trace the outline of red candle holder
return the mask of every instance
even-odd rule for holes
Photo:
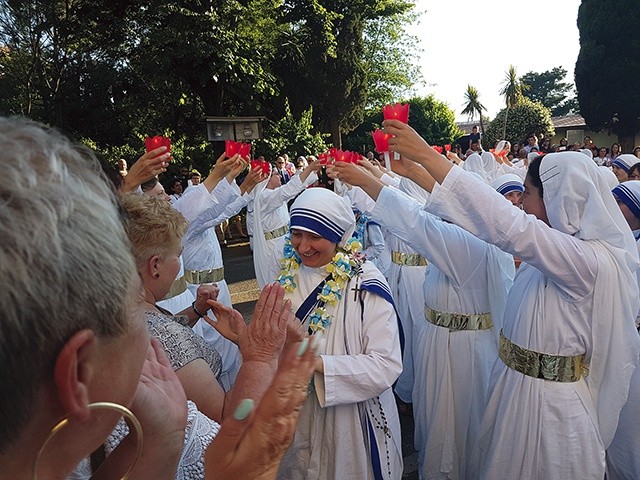
[[[322,153],[318,154],[318,159],[320,164],[322,165],[326,165],[330,163],[329,151],[324,153]]]
[[[383,116],[385,120],[393,119],[398,120],[404,123],[408,123],[409,111],[409,103],[402,104],[398,103],[392,106],[388,104],[383,107]]]
[[[388,134],[379,129],[374,130],[376,131],[371,132],[375,146],[376,152],[382,154],[389,151],[389,139],[393,136],[390,134]]]
[[[240,146],[238,152],[239,153],[241,157],[245,158],[249,157],[251,151],[252,145],[249,143],[240,143]]]
[[[259,169],[264,174],[269,175],[271,171],[271,165],[269,162],[265,161],[258,160],[254,160],[250,162],[250,169],[253,170]]]
[[[171,148],[171,141],[169,137],[159,136],[155,136],[153,137],[146,137],[144,140],[145,147],[147,152],[154,150],[164,145],[167,149],[167,152],[170,152]]]

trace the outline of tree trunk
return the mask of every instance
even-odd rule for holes
[[[479,124],[480,122],[481,140],[481,147],[485,148],[484,147],[483,143],[485,142],[484,127],[483,123],[482,112],[480,112],[480,117]]]
[[[623,153],[633,153],[635,146],[635,134],[619,134],[618,137],[620,146]]]
[[[507,105],[505,112],[505,116],[504,120],[502,136],[501,140],[507,140],[506,137],[506,132],[508,117],[510,107]]]
[[[337,118],[333,117],[331,121],[331,131],[333,146],[338,149],[342,149],[341,142],[341,133],[339,121]]]

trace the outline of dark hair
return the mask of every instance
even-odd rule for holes
[[[639,173],[640,173],[640,162],[639,162],[637,163],[636,163],[632,166],[630,168],[628,172],[629,175],[633,174],[635,170],[636,171]]]
[[[543,186],[542,182],[540,178],[540,168],[541,162],[544,156],[540,155],[535,157],[529,164],[527,175],[530,181],[539,191],[541,197],[543,197]]]
[[[140,186],[143,192],[144,192],[148,191],[152,189],[156,186],[158,182],[158,178],[156,177],[152,177],[152,178],[142,183]]]

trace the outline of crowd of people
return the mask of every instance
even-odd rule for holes
[[[5,314],[1,326],[3,439],[0,443],[0,478],[119,478],[398,479],[404,474],[399,413],[413,414],[420,479],[604,479],[639,479],[640,373],[635,373],[640,354],[640,258],[640,165],[636,156],[593,146],[588,140],[576,147],[531,135],[521,145],[503,141],[483,152],[477,130],[467,144],[439,154],[409,126],[394,119],[384,122],[393,159],[377,161],[371,153],[354,164],[280,155],[269,168],[249,167],[249,158],[220,156],[206,176],[185,167],[165,185],[158,181],[173,159],[165,146],[145,153],[135,163],[101,170],[93,154],[51,129],[24,120],[0,119],[0,143],[6,156],[8,181],[0,187],[3,249],[0,258]],[[216,228],[245,209],[260,295],[250,322],[233,308]]]
[[[511,162],[517,163],[526,159],[529,154],[543,154],[567,151],[581,151],[591,156],[599,166],[614,167],[616,159],[624,154],[619,143],[615,142],[608,146],[597,146],[589,136],[585,136],[582,142],[569,143],[567,138],[562,138],[556,143],[552,143],[551,139],[542,133],[530,133],[527,137],[510,145],[510,149],[505,152],[505,157]],[[477,126],[473,126],[471,134],[467,135],[468,140],[464,147],[459,144],[454,145],[453,150],[459,158],[463,160],[468,156],[474,153],[482,154],[482,146],[481,137]],[[631,154],[640,160],[640,146],[635,146]]]

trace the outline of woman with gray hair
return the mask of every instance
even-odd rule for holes
[[[114,195],[107,185],[92,154],[72,146],[64,136],[28,121],[0,118],[0,148],[6,181],[0,187],[0,240],[4,246],[0,251],[0,304],[4,307],[0,323],[1,392],[0,451],[0,479],[63,478],[84,458],[102,444],[123,415],[137,437],[123,442],[104,462],[100,472],[107,478],[157,479],[173,477],[183,445],[186,417],[186,400],[183,391],[157,341],[150,341],[141,305],[141,285]],[[225,422],[213,446],[207,452],[206,462],[215,463],[215,473],[223,477],[273,478],[280,458],[291,438],[297,416],[296,407],[305,398],[308,375],[316,360],[311,350],[301,348],[285,354],[273,384],[253,413],[253,402],[243,402]],[[275,298],[265,304],[265,312],[273,311]]]

